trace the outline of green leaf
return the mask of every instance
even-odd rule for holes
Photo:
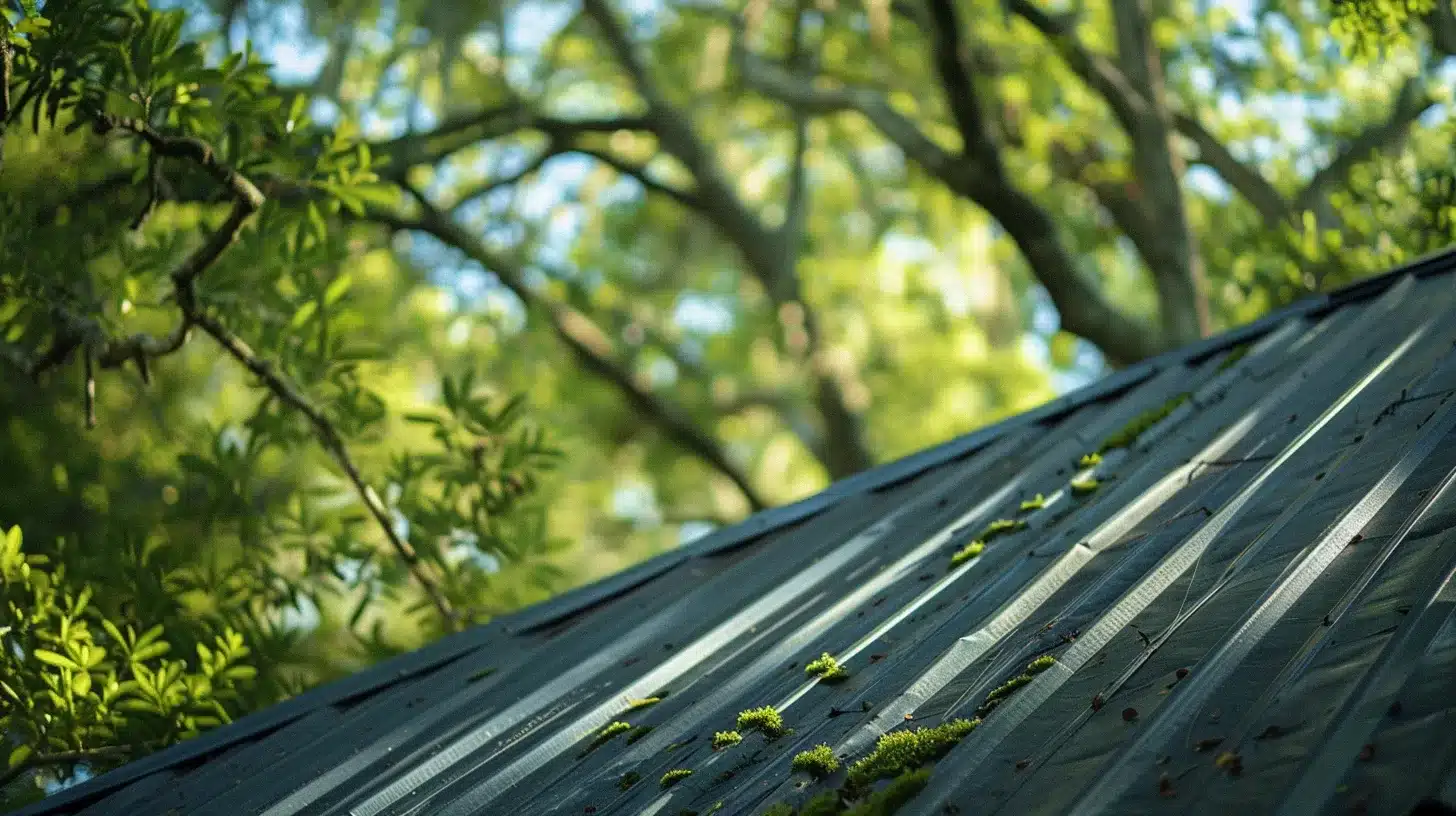
[[[237,682],[252,681],[257,675],[257,670],[254,666],[240,665],[231,667],[223,672],[223,678]]]
[[[82,667],[70,658],[56,652],[44,649],[36,649],[31,653],[35,658],[43,663],[56,667],[73,670],[80,670]]]
[[[326,306],[331,306],[346,294],[352,284],[352,276],[347,273],[342,273],[332,280],[324,292],[324,302]]]
[[[136,649],[131,656],[131,660],[133,664],[144,662],[166,654],[170,651],[170,644],[163,642],[158,642],[142,646]]]
[[[294,329],[298,329],[304,326],[317,311],[318,305],[316,301],[311,300],[306,302],[296,310],[290,322],[290,327]]]
[[[11,751],[8,761],[8,768],[16,768],[29,759],[33,753],[33,748],[29,745],[20,745]]]

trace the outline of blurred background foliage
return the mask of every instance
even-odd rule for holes
[[[468,624],[522,607],[847,476],[1021,411],[1129,363],[1451,243],[1451,55],[1456,54],[1456,16],[1447,0],[1131,0],[1101,3],[1042,0],[580,0],[490,0],[470,4],[383,0],[52,0],[5,8],[6,88],[0,197],[0,527],[5,530],[6,686],[0,690],[11,799],[26,799]],[[192,282],[178,283],[179,264],[227,230],[238,193],[207,163],[216,158],[254,182],[268,201]],[[158,341],[182,324],[187,342],[135,356],[137,332]],[[143,689],[175,680],[175,699]]]

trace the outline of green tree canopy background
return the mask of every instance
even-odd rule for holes
[[[5,7],[0,157],[0,563],[5,575],[0,727],[9,742],[5,795],[19,801],[207,728],[460,626],[501,614],[857,472],[1030,407],[1106,372],[1450,243],[1450,70],[1456,22],[1450,2],[895,0],[495,0],[471,5],[402,0],[52,0]]]

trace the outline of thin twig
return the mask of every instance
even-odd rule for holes
[[[213,316],[200,312],[192,315],[192,323],[210,336],[235,359],[261,380],[280,401],[303,414],[313,426],[320,443],[337,462],[398,555],[406,564],[450,629],[457,629],[461,622],[436,581],[424,571],[417,552],[397,531],[386,508],[376,492],[365,480],[351,457],[343,440],[319,408],[275,370],[269,362],[261,358],[240,338],[225,327]]]

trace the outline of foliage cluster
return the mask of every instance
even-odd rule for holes
[[[82,0],[0,9],[0,359],[14,388],[0,396],[0,467],[19,476],[0,499],[0,514],[28,530],[25,552],[15,531],[6,542],[4,598],[12,619],[0,633],[5,672],[0,729],[11,749],[0,800],[24,802],[83,765],[92,773],[223,723],[349,669],[499,612],[497,578],[505,565],[529,565],[553,550],[538,489],[560,454],[526,413],[524,400],[480,382],[471,368],[437,382],[441,401],[390,399],[378,386],[395,350],[370,317],[397,294],[364,267],[354,226],[367,210],[397,200],[376,172],[382,166],[350,121],[321,126],[310,120],[307,95],[283,93],[255,52],[228,52],[189,34],[185,10],[153,8],[146,0]],[[78,186],[118,191],[126,206],[56,196]]]

